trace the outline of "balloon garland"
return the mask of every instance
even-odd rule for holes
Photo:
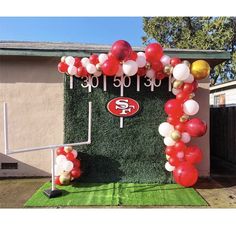
[[[80,162],[81,161],[77,159],[78,154],[76,150],[69,146],[70,147],[59,147],[56,151],[57,154],[55,168],[55,183],[58,185],[69,185],[71,180],[78,179],[81,175]]]
[[[121,87],[121,97],[124,93],[124,87],[129,87],[131,83],[130,77],[137,76],[137,91],[140,91],[140,77],[145,77],[147,80],[143,86],[150,87],[153,92],[154,88],[160,86],[163,79],[169,76],[169,90],[172,83],[172,92],[177,98],[168,100],[164,107],[165,112],[168,116],[167,121],[160,124],[159,129],[160,135],[164,137],[164,143],[166,146],[165,152],[167,160],[165,167],[167,171],[173,172],[173,176],[176,183],[186,187],[194,185],[198,178],[198,171],[195,167],[202,159],[202,151],[197,145],[187,146],[192,137],[201,137],[206,133],[207,127],[206,123],[198,118],[189,118],[199,112],[199,104],[193,98],[198,87],[197,81],[208,77],[210,73],[210,66],[206,61],[202,60],[195,61],[191,64],[186,60],[182,60],[177,57],[170,57],[164,54],[162,46],[158,43],[151,43],[145,48],[145,52],[135,52],[127,41],[121,40],[117,40],[112,46],[108,54],[91,55],[89,58],[85,57],[81,59],[79,57],[63,56],[58,66],[58,71],[70,76],[70,87],[73,88],[73,76],[81,79],[85,78],[85,83],[80,86],[87,87],[89,92],[98,86],[99,82],[98,78],[103,75],[103,90],[107,91],[106,82],[106,77],[114,77],[114,87]],[[158,85],[155,80],[159,80]],[[171,81],[173,75],[173,82]],[[128,84],[125,77],[127,77]]]

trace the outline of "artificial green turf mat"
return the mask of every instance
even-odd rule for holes
[[[167,184],[163,185],[155,184],[121,183],[111,183],[107,184],[95,183],[75,183],[69,186],[59,186],[56,188],[63,190],[63,196],[51,199],[50,199],[43,194],[43,190],[51,188],[51,184],[47,182],[25,203],[25,207],[43,207],[76,206],[207,206],[206,201],[192,188],[185,188],[175,184]]]

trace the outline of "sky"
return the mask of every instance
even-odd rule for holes
[[[99,44],[111,44],[115,41],[121,39],[128,41],[133,46],[138,46],[142,45],[142,41],[141,37],[145,34],[142,28],[142,17],[0,17],[0,40],[29,41],[40,41],[63,42],[73,42]]]

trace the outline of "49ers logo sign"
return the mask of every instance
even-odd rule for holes
[[[126,97],[120,97],[112,99],[107,105],[107,108],[110,113],[116,116],[121,117],[129,117],[133,116],[139,111],[140,107],[138,103],[138,102],[133,99]]]

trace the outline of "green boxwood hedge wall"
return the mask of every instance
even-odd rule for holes
[[[92,144],[90,145],[77,147],[84,172],[81,181],[86,182],[127,182],[150,183],[154,182],[159,183],[171,183],[171,176],[169,172],[165,171],[164,165],[166,161],[165,156],[163,152],[164,148],[163,139],[158,132],[158,125],[166,119],[163,108],[165,103],[172,95],[168,90],[168,79],[163,80],[162,85],[153,92],[150,89],[143,86],[143,81],[141,78],[141,92],[136,92],[136,77],[133,77],[132,86],[125,89],[125,96],[133,98],[139,102],[141,110],[135,117],[124,119],[124,129],[119,129],[119,118],[112,115],[107,111],[106,106],[107,102],[114,98],[119,96],[119,88],[114,88],[112,78],[107,78],[107,92],[104,92],[102,86],[102,78],[98,88],[93,89],[92,93],[88,93],[88,90],[81,87],[82,80],[75,78],[72,90],[69,86],[69,77],[65,76],[64,93],[64,142],[69,143],[87,140],[87,128],[88,102],[92,100]]]

